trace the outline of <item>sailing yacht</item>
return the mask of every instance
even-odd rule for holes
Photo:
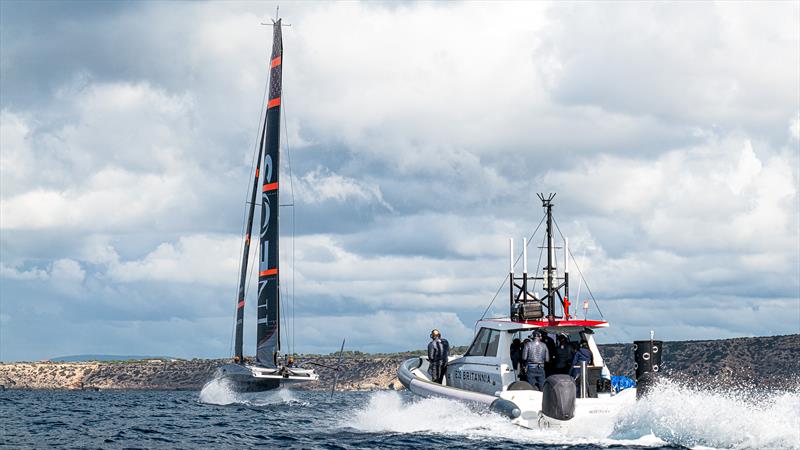
[[[215,378],[225,380],[233,391],[250,393],[271,390],[286,384],[315,382],[320,378],[313,369],[298,367],[280,358],[280,318],[279,225],[280,124],[281,108],[283,44],[281,18],[273,20],[273,42],[270,62],[269,89],[266,114],[260,128],[260,138],[254,179],[248,209],[236,306],[234,350],[233,362],[216,369]],[[243,327],[249,256],[256,201],[259,189],[261,193],[261,205],[258,260],[257,335],[255,360],[247,360],[243,353]]]

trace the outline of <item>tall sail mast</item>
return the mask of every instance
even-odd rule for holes
[[[276,366],[276,356],[280,347],[279,312],[279,280],[278,269],[279,249],[278,245],[279,231],[278,215],[279,209],[279,182],[280,109],[282,88],[282,43],[281,20],[277,19],[273,25],[273,44],[270,65],[270,79],[266,118],[265,119],[264,157],[262,191],[258,296],[257,335],[256,358],[258,362],[270,366]]]
[[[235,329],[235,361],[239,363],[243,363],[243,324],[248,267],[252,229],[254,216],[255,204],[257,197],[261,160],[264,147],[265,129],[262,129],[261,138],[256,164],[255,175],[249,204],[242,258],[239,288],[237,302]]]

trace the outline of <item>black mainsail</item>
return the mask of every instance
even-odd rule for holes
[[[260,167],[263,150],[264,130],[262,130],[262,136],[257,159],[253,187],[250,198],[246,227],[242,258],[239,288],[237,299],[235,330],[234,360],[238,363],[244,363],[243,352],[243,325],[248,265],[249,260],[251,237],[253,223],[255,204],[257,195]]]
[[[286,384],[300,383],[320,380],[314,369],[306,368],[289,358],[279,358],[280,344],[279,311],[279,249],[278,245],[279,235],[279,163],[281,96],[281,63],[283,50],[280,20],[276,18],[273,27],[273,46],[270,62],[269,92],[266,112],[261,129],[253,188],[250,194],[236,311],[235,346],[234,364],[225,364],[217,368],[214,379],[208,383],[223,380],[234,392],[247,393],[257,393],[274,389]],[[249,257],[254,215],[259,186],[261,191],[261,222],[259,234],[259,265],[256,362],[245,360],[243,353],[243,322]]]
[[[258,296],[256,359],[260,364],[275,367],[276,357],[280,347],[279,312],[279,249],[278,245],[279,229],[278,221],[280,123],[282,77],[282,56],[283,50],[281,26],[281,19],[273,23],[273,45],[270,63],[270,72],[269,91],[264,133],[261,143],[264,150],[260,244]]]

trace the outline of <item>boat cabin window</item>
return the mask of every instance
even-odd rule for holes
[[[495,330],[491,330],[490,338],[489,339],[489,343],[486,350],[485,356],[493,356],[491,357],[497,356],[497,352],[500,339],[500,332]]]
[[[496,356],[498,348],[500,335],[498,331],[486,328],[482,328],[476,336],[466,355],[467,356]]]

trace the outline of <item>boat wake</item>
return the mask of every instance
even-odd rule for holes
[[[256,407],[287,404],[305,404],[305,402],[297,399],[292,391],[284,388],[268,391],[256,393],[238,393],[233,390],[227,380],[216,378],[210,381],[204,386],[199,395],[198,401],[205,404],[224,405],[230,405],[234,404],[252,406]]]
[[[746,389],[728,390],[695,387],[667,380],[661,382],[644,403],[640,402],[619,416],[612,437],[623,438],[651,432],[670,443],[689,447],[702,446],[720,448],[752,449],[759,448],[800,448],[800,389],[795,389],[791,392],[754,392]]]
[[[612,431],[587,424],[586,429],[577,431],[533,430],[515,426],[506,418],[477,409],[472,409],[466,403],[440,398],[406,398],[397,392],[378,392],[371,395],[368,403],[341,422],[340,426],[371,433],[430,433],[448,435],[458,435],[471,439],[506,440],[547,445],[567,445],[659,447],[667,445],[744,449],[767,448],[780,449],[800,448],[800,392],[765,394],[694,389],[672,382],[663,382],[655,389],[647,402],[641,402],[621,412]],[[598,429],[604,429],[605,436],[597,436]]]

